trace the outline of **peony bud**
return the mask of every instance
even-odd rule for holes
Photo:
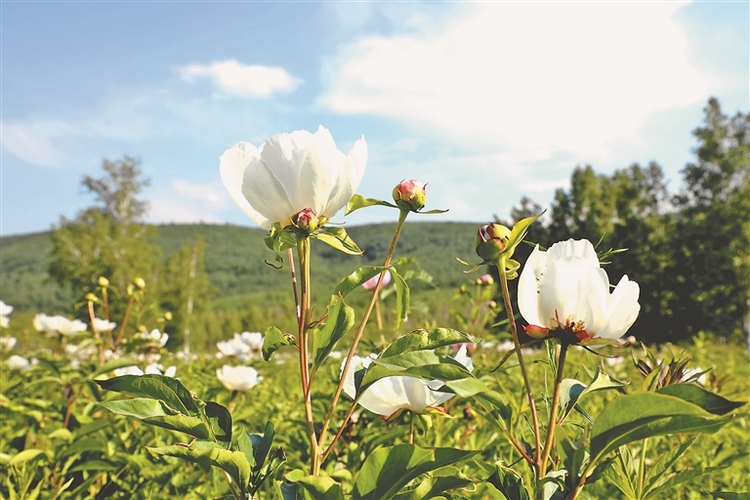
[[[479,228],[475,240],[475,246],[476,252],[480,257],[486,261],[496,261],[507,248],[509,237],[511,233],[510,229],[500,224],[492,223]]]
[[[98,303],[99,301],[98,297],[92,293],[88,293],[85,295],[85,299],[90,302]]]
[[[173,317],[172,313],[169,311],[168,311],[164,313],[164,319],[168,321],[171,321]]]
[[[417,212],[425,206],[426,200],[426,185],[416,180],[404,180],[395,187],[392,192],[393,198],[397,206],[402,209]]]
[[[140,289],[144,289],[146,285],[145,281],[141,278],[139,277],[136,277],[133,283]]]
[[[107,287],[109,284],[109,280],[105,277],[104,276],[100,276],[98,279],[98,285],[101,287]]]
[[[305,208],[296,214],[292,216],[292,223],[306,234],[311,234],[318,228],[319,222],[317,217],[313,210],[309,208]]]

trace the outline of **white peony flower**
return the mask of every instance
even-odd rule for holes
[[[367,388],[358,403],[368,410],[389,419],[401,410],[407,410],[417,413],[423,413],[428,408],[438,407],[455,395],[451,393],[441,392],[436,390],[443,386],[443,382],[436,380],[430,381],[408,376],[391,376],[379,380]],[[353,358],[352,368],[348,373],[343,387],[344,391],[350,398],[354,399],[356,394],[355,387],[355,370],[360,365],[368,368],[376,356],[371,355],[365,358],[357,356]],[[466,367],[469,371],[473,371],[473,365],[471,359],[467,354],[466,346],[462,346],[454,358]],[[346,360],[341,365],[342,371]]]
[[[315,134],[305,131],[278,134],[267,140],[258,148],[246,142],[241,142],[224,152],[220,159],[221,177],[233,200],[243,212],[264,229],[269,229],[277,222],[284,227],[290,224],[292,217],[305,209],[310,209],[319,220],[332,218],[351,198],[361,182],[367,160],[367,147],[364,137],[357,141],[347,157],[338,150],[329,131],[321,126]]]
[[[157,328],[149,332],[142,332],[140,336],[143,339],[147,340],[161,348],[165,346],[168,340],[169,336],[167,333],[161,333]]]
[[[13,310],[13,306],[7,305],[4,301],[0,301],[0,327],[5,328],[9,328],[9,317]]]
[[[246,366],[236,366],[224,365],[221,369],[217,369],[217,376],[222,384],[229,390],[244,391],[250,390],[263,379],[254,368]]]
[[[15,346],[18,340],[14,337],[0,337],[0,353],[5,353],[11,351]]]
[[[140,376],[145,373],[139,367],[135,365],[118,368],[114,370],[114,376],[135,375]]]
[[[97,318],[94,318],[93,325],[96,329],[96,330],[101,332],[112,331],[116,328],[117,324],[116,322],[110,322],[109,320]]]
[[[22,356],[18,355],[12,355],[5,361],[8,366],[10,370],[20,370],[18,371],[26,370],[30,368],[32,364],[28,359]]]
[[[623,276],[611,294],[608,276],[601,267],[593,245],[587,240],[570,240],[556,243],[545,252],[535,248],[525,264],[518,283],[518,301],[520,313],[529,324],[528,333],[545,335],[551,330],[569,330],[582,342],[596,338],[613,340],[622,337],[635,321],[639,313],[639,285]]]
[[[245,363],[254,357],[260,357],[261,355],[264,337],[260,332],[248,332],[246,331],[241,334],[235,333],[233,338],[227,341],[221,341],[217,343],[217,348],[221,351],[217,354],[217,358],[230,357],[235,357],[242,362]]]
[[[49,316],[43,313],[38,313],[33,320],[33,325],[37,331],[45,333],[49,335],[62,335],[66,337],[71,337],[87,330],[87,325],[83,322],[79,320],[70,320],[62,315],[53,316]]]

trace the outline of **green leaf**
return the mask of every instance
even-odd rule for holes
[[[28,462],[32,462],[37,460],[43,457],[46,458],[47,456],[45,450],[35,449],[27,449],[18,453],[12,457],[8,463],[9,466],[17,466]]]
[[[391,272],[396,292],[396,323],[394,327],[394,330],[399,328],[408,315],[410,299],[410,290],[408,285],[402,276],[397,272],[395,268],[391,268]]]
[[[659,435],[690,432],[701,432],[712,433],[728,422],[730,418],[718,418],[697,405],[674,396],[657,393],[644,392],[624,396],[608,404],[597,418],[592,430],[590,446],[590,454],[593,460],[625,444],[642,439]]]
[[[564,420],[584,395],[597,391],[602,390],[614,389],[623,392],[623,387],[627,384],[613,378],[601,370],[601,368],[597,367],[592,381],[588,386],[574,379],[564,379],[562,383],[562,389],[560,405],[563,409],[563,416],[561,420]],[[578,408],[581,413],[585,414],[582,409]]]
[[[216,440],[228,449],[231,443],[232,431],[232,418],[227,408],[217,403],[211,401],[207,402],[203,410],[210,430]]]
[[[170,408],[184,415],[198,416],[199,409],[193,395],[178,379],[155,374],[147,374],[145,375],[127,375],[116,377],[106,380],[96,380],[96,383],[106,390],[121,392],[136,397],[144,397],[157,399],[162,401]]]
[[[415,213],[417,213],[425,215],[440,214],[446,213],[450,210],[448,209],[430,209],[432,210],[424,211],[419,211]]]
[[[326,324],[321,328],[317,328],[312,332],[313,342],[313,356],[312,372],[314,373],[327,358],[338,342],[354,324],[355,320],[354,309],[347,305],[340,295],[333,295],[329,304]]]
[[[377,358],[373,360],[373,364],[367,369],[357,387],[357,394],[363,393],[367,388],[380,379],[391,376],[409,376],[429,380],[440,380],[446,383],[451,381],[474,377],[463,365],[451,357],[438,354],[432,351],[415,351],[393,356],[383,359]]]
[[[254,451],[254,460],[255,464],[253,468],[253,472],[257,472],[262,469],[268,457],[275,435],[275,430],[273,425],[270,421],[266,423],[263,435],[255,434],[249,435]]]
[[[256,465],[254,454],[254,450],[252,442],[249,433],[243,430],[240,434],[237,441],[238,449],[245,455],[248,462],[253,469]]]
[[[364,266],[359,268],[341,280],[334,290],[334,295],[339,295],[345,297],[354,290],[359,288],[362,284],[374,276],[382,272],[387,268],[372,266]]]
[[[517,222],[513,227],[509,236],[507,246],[503,253],[507,258],[511,258],[516,248],[521,242],[525,236],[530,225],[545,213],[543,212],[537,215],[525,218]]]
[[[216,447],[210,447],[213,443],[203,443],[204,447],[196,446],[197,442],[192,447],[176,445],[152,448],[153,447],[146,447],[149,452],[155,457],[166,456],[176,457],[205,466],[213,466],[225,471],[243,491],[248,487],[250,476],[250,465],[243,452],[237,451],[231,451]]]
[[[285,479],[290,482],[298,484],[315,500],[343,500],[344,497],[341,485],[329,476],[318,476],[306,475],[304,471],[297,469],[286,474]]]
[[[750,492],[741,492],[737,493],[733,492],[719,492],[717,491],[713,492],[703,491],[707,494],[709,494],[716,498],[724,500],[750,500]]]
[[[348,215],[354,211],[359,209],[368,207],[373,206],[385,206],[398,209],[399,208],[395,205],[386,201],[373,198],[365,198],[359,194],[355,194],[350,200],[347,204],[345,210],[345,215]]]
[[[277,327],[271,326],[265,331],[264,338],[264,342],[262,348],[262,353],[264,360],[268,361],[273,353],[282,347],[290,345],[296,346],[296,338],[289,334],[284,334]]]
[[[659,486],[647,492],[643,499],[653,498],[654,499],[660,499],[665,498],[665,493],[682,484],[695,480],[723,469],[725,467],[710,467],[703,469],[690,469],[681,471],[667,480]]]
[[[311,234],[310,236],[323,242],[340,251],[350,255],[362,255],[363,252],[348,234],[345,228],[341,227],[324,226],[317,232]]]
[[[137,365],[138,361],[132,358],[126,357],[109,360],[103,365],[97,368],[94,372],[90,374],[88,378],[92,380],[101,375],[107,373],[111,372],[116,369],[125,367],[130,366]]]
[[[435,475],[428,475],[416,488],[397,494],[393,500],[424,500],[437,497],[442,493],[453,489],[462,488],[472,483],[472,480],[461,474],[459,469],[451,467],[446,467],[435,472]]]
[[[710,392],[694,384],[672,384],[659,389],[656,393],[671,395],[690,402],[699,406],[706,411],[715,415],[724,415],[746,404],[745,402],[730,401],[716,394]]]
[[[657,484],[660,479],[685,452],[692,444],[695,439],[690,439],[681,443],[679,447],[668,449],[665,453],[661,455],[657,463],[650,467],[647,474],[646,483],[646,490],[647,492]]]
[[[275,253],[275,260],[279,265],[275,266],[267,262],[266,263],[280,270],[283,260],[281,252],[297,246],[297,240],[294,231],[290,228],[282,229],[280,223],[275,223],[270,231],[268,236],[264,239],[266,246]]]
[[[352,494],[353,500],[377,499],[382,500],[390,499],[412,480],[423,474],[434,470],[466,459],[479,452],[447,448],[423,449],[411,444],[402,444],[391,447],[380,448],[374,451],[364,462],[355,482]]]
[[[151,425],[186,433],[198,439],[211,439],[212,435],[204,421],[197,417],[180,415],[160,401],[148,398],[132,398],[130,399],[101,402],[99,404],[113,413],[130,417]]]
[[[379,358],[386,358],[408,352],[423,350],[432,350],[460,343],[476,343],[477,339],[468,334],[455,330],[447,328],[438,328],[431,331],[422,330],[418,330],[405,335],[393,342],[380,354]]]
[[[522,477],[513,469],[499,465],[497,465],[494,473],[486,481],[496,488],[499,492],[505,496],[506,500],[529,500],[528,492],[524,486]]]

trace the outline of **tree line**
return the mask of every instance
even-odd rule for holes
[[[598,250],[627,249],[613,257],[605,268],[612,282],[626,274],[641,285],[641,313],[631,332],[640,339],[651,342],[676,341],[704,332],[738,340],[747,338],[750,332],[750,120],[747,114],[739,113],[730,117],[723,113],[717,99],[711,98],[704,110],[704,122],[692,132],[698,143],[694,149],[695,159],[681,170],[682,184],[676,193],[668,192],[662,168],[655,161],[643,166],[636,163],[608,175],[596,173],[590,165],[577,167],[572,174],[569,188],[556,190],[554,199],[542,223],[532,226],[528,238],[545,246],[569,238],[585,238],[599,244]],[[542,211],[542,207],[525,196],[510,215],[514,221]]]
[[[626,274],[641,285],[641,313],[630,333],[647,342],[678,341],[703,332],[740,340],[750,333],[750,121],[748,114],[725,115],[714,97],[707,104],[703,123],[692,132],[696,139],[695,160],[681,170],[682,184],[676,194],[668,191],[662,168],[655,162],[642,166],[636,163],[608,175],[596,172],[589,164],[573,170],[569,189],[558,189],[544,217],[530,228],[528,239],[544,247],[569,238],[585,238],[599,244],[599,250],[628,249],[612,258],[606,269],[612,282]],[[143,324],[169,310],[173,316],[168,328],[173,343],[180,343],[194,331],[220,321],[237,330],[244,321],[240,315],[258,316],[259,311],[212,311],[210,301],[215,292],[204,269],[205,242],[199,237],[163,260],[160,248],[154,242],[156,228],[141,223],[149,205],[137,197],[146,184],[138,160],[126,156],[118,161],[104,161],[105,177],[95,179],[86,175],[82,184],[97,200],[95,205],[80,212],[73,220],[62,219],[53,232],[49,275],[62,286],[71,288],[77,297],[96,291],[98,276],[107,276],[114,290],[122,294],[137,276],[147,283],[144,300],[137,312]],[[512,211],[510,223],[541,212],[544,208],[525,196]],[[521,263],[532,248],[518,249]],[[112,315],[118,315],[121,304],[113,303]]]

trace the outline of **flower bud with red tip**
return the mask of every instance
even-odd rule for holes
[[[501,224],[491,223],[479,228],[475,240],[475,246],[476,252],[480,257],[486,261],[496,261],[507,248],[511,230]]]
[[[417,212],[423,208],[426,202],[426,185],[416,180],[404,180],[395,187],[392,192],[393,198],[397,206],[402,209]]]

